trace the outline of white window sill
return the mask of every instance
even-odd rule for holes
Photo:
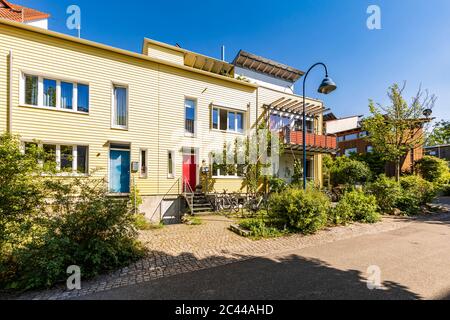
[[[184,136],[190,138],[196,138],[196,134],[192,134],[192,133],[185,132]]]
[[[213,176],[212,179],[218,179],[235,180],[243,180],[244,178],[245,177],[233,176]]]
[[[88,116],[91,114],[88,112],[84,112],[75,110],[52,107],[40,106],[21,104],[18,106],[25,108],[29,108],[43,110],[52,111],[69,113],[83,115]]]
[[[243,132],[232,131],[224,130],[212,129],[209,131],[220,133],[227,134],[231,134],[236,135],[243,136],[246,134]]]
[[[112,126],[111,127],[112,130],[127,131],[129,130],[128,127]]]
[[[57,173],[55,174],[42,174],[43,177],[49,177],[66,178],[86,178],[90,177],[90,174],[74,173]]]

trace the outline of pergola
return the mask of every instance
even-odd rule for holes
[[[293,98],[295,97],[290,98],[284,97],[277,100],[270,104],[264,106],[270,111],[275,111],[283,113],[289,113],[293,115],[302,115],[303,111],[303,103],[302,98]],[[309,100],[311,101],[306,103],[306,115],[309,117],[314,117],[325,112],[329,111],[331,109],[324,108],[320,102],[313,101]]]

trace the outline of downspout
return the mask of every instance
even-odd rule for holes
[[[10,50],[9,56],[8,81],[9,79],[8,86],[8,105],[7,126],[7,132],[12,135],[12,130],[13,126],[12,125],[12,121],[13,101],[12,103],[13,95],[13,76],[12,78],[13,70],[13,52],[14,51]]]

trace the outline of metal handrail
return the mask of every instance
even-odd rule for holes
[[[181,178],[180,178],[175,181],[175,182],[167,192],[162,198],[158,204],[155,210],[152,215],[151,220],[153,220],[154,214],[155,216],[157,210],[161,208],[160,207],[162,203],[172,190],[178,183],[178,195],[180,195],[180,187],[179,185]],[[162,220],[162,217],[160,212],[160,220]]]
[[[191,204],[188,203],[190,207],[191,213],[192,216],[194,213],[194,207],[193,209],[194,203],[194,199],[195,193],[190,185],[187,181],[183,179],[184,188],[183,193],[187,200],[189,194],[190,201],[191,199]],[[187,190],[188,192],[185,191]]]

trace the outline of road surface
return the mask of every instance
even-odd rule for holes
[[[146,300],[185,299],[189,300],[206,299],[244,300],[253,299],[418,299],[450,299],[450,214],[427,218],[407,224],[402,228],[392,231],[371,235],[367,235],[354,238],[297,250],[292,250],[211,269],[188,273],[140,284],[97,293],[79,299],[140,299]],[[368,283],[377,286],[377,271],[382,286],[380,289],[368,290]]]

